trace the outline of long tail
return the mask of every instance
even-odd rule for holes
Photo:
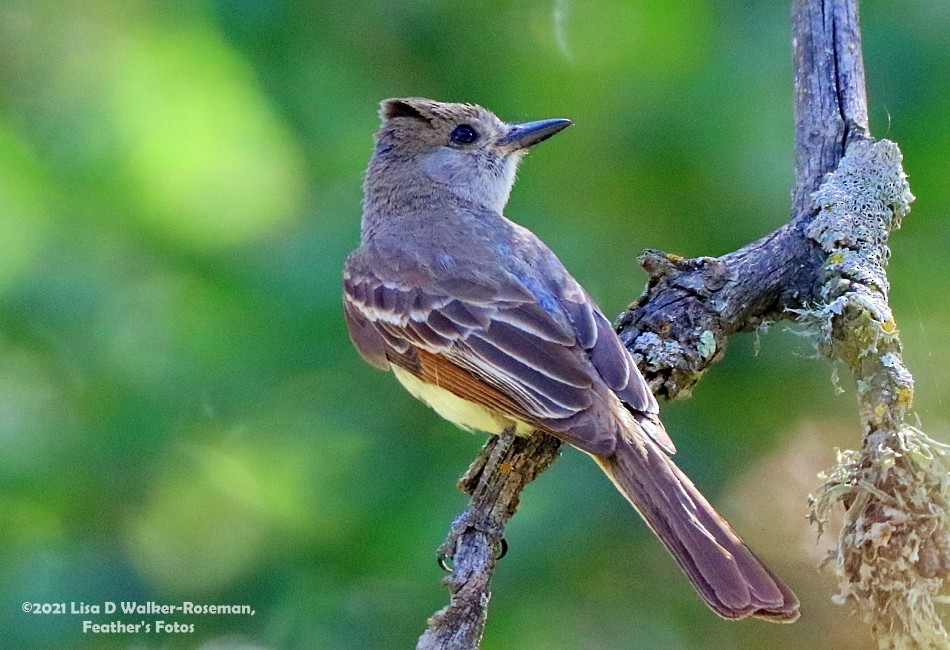
[[[637,443],[624,440],[611,457],[594,457],[616,486],[636,509],[674,557],[701,596],[716,613],[725,618],[736,619],[753,616],[776,622],[792,622],[799,617],[799,601],[789,588],[752,553],[724,519],[707,501],[689,479],[653,442],[645,437]]]

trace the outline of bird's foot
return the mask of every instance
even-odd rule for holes
[[[507,554],[508,546],[502,526],[481,514],[469,506],[454,520],[449,532],[437,551],[437,562],[442,569],[449,573],[453,572],[454,557],[461,549],[462,545],[475,545],[486,544],[494,547],[494,552],[489,554],[495,561],[499,560]]]

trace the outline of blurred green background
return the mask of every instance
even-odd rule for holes
[[[43,2],[5,0],[0,6],[0,625],[5,648],[111,647],[412,648],[428,616],[447,601],[433,552],[465,500],[454,484],[484,440],[453,429],[402,391],[393,378],[363,364],[348,342],[341,316],[339,269],[358,239],[362,179],[381,98],[411,95],[481,103],[510,121],[568,116],[576,125],[530,155],[506,213],[544,238],[612,317],[639,293],[645,279],[634,258],[645,246],[690,255],[722,255],[786,221],[792,177],[792,86],[787,3],[668,0],[347,1]],[[690,400],[663,406],[683,467],[802,598],[804,617],[795,626],[721,622],[704,608],[676,567],[592,462],[571,449],[529,489],[507,535],[511,549],[497,572],[484,648],[868,648],[871,638],[848,609],[830,603],[833,584],[815,568],[827,546],[805,522],[806,497],[838,447],[859,444],[857,416],[846,371],[839,386],[800,328],[781,324],[765,334],[740,336]],[[917,412],[930,435],[947,440],[950,319],[950,181],[950,3],[867,0],[862,15],[873,133],[900,143],[918,202],[892,242],[892,301],[917,385]],[[109,600],[251,604],[254,617],[163,617],[195,625],[193,635],[83,636],[81,617],[23,614],[22,601],[96,603]]]

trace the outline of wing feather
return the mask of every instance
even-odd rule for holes
[[[378,367],[388,367],[389,361],[460,396],[531,424],[549,422],[554,430],[561,430],[555,423],[573,420],[592,406],[596,398],[595,378],[617,395],[645,425],[642,429],[668,452],[675,448],[656,418],[657,404],[630,356],[604,316],[570,275],[562,285],[553,309],[513,277],[500,277],[481,283],[459,278],[441,278],[427,283],[411,277],[401,284],[390,279],[384,282],[372,271],[374,264],[357,264],[350,259],[344,277],[347,322],[354,342],[367,361]]]
[[[383,370],[389,370],[389,362],[386,355],[387,343],[377,329],[349,300],[344,299],[344,314],[352,342],[363,358],[373,366]]]

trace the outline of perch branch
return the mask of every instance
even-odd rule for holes
[[[459,488],[472,496],[465,511],[454,521],[448,536],[439,549],[440,557],[452,557],[452,571],[445,581],[451,592],[451,603],[428,619],[428,627],[417,644],[417,650],[459,650],[479,648],[490,597],[489,584],[504,537],[504,527],[517,509],[522,489],[555,460],[561,443],[558,439],[541,433],[522,439],[506,433],[490,440],[459,482]]]
[[[838,601],[855,603],[885,647],[946,647],[946,635],[934,610],[934,598],[944,586],[950,562],[946,471],[935,443],[903,421],[912,399],[912,379],[900,359],[900,342],[887,302],[886,239],[909,209],[910,196],[896,145],[886,141],[875,143],[869,135],[857,0],[794,0],[792,14],[795,91],[795,182],[790,222],[764,237],[722,257],[685,259],[655,250],[644,251],[639,261],[650,277],[643,293],[618,319],[618,333],[657,395],[685,398],[707,368],[723,357],[729,337],[773,320],[795,319],[816,324],[820,347],[830,359],[846,362],[856,380],[864,434],[863,451],[845,453],[812,507],[818,521],[833,503],[841,501],[849,508],[836,559],[841,586]],[[477,649],[486,618],[490,579],[506,521],[513,515],[521,489],[557,457],[558,441],[545,435],[489,444],[463,479],[462,488],[474,495],[468,507],[454,524],[442,551],[454,554],[454,572],[447,580],[452,593],[451,604],[433,616],[417,648]]]

